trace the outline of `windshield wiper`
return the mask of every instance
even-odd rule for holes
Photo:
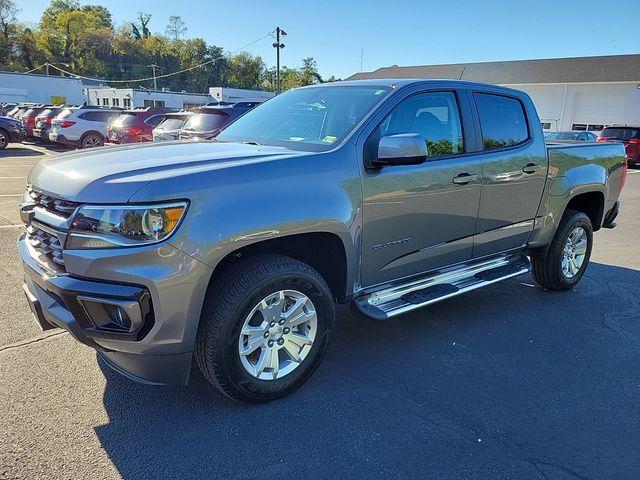
[[[250,140],[248,141],[244,141],[240,143],[251,145],[259,146],[262,145],[258,142],[254,140]]]

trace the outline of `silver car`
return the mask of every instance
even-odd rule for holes
[[[187,112],[182,112],[170,113],[166,115],[163,121],[158,124],[158,126],[153,129],[153,141],[158,142],[176,140],[179,138],[179,133],[183,126],[190,117],[195,113],[186,111]]]

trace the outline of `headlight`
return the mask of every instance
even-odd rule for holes
[[[165,240],[175,231],[187,208],[187,202],[175,202],[170,204],[119,206],[85,206],[80,208],[74,217],[66,244],[66,249],[89,249],[123,247],[136,246],[155,243]]]

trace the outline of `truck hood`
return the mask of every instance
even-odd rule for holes
[[[155,180],[206,171],[236,167],[242,165],[276,160],[284,157],[307,155],[307,153],[291,150],[283,147],[261,146],[236,143],[201,142],[162,142],[97,148],[92,150],[79,150],[40,161],[30,172],[27,181],[32,188],[59,198],[77,202],[114,203],[125,203],[139,190],[147,184]]]

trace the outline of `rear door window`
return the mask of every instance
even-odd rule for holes
[[[504,148],[515,146],[524,142],[529,139],[529,132],[523,106],[520,101],[514,98],[499,95],[484,93],[475,93],[474,96],[480,119],[484,150],[488,150]]]

